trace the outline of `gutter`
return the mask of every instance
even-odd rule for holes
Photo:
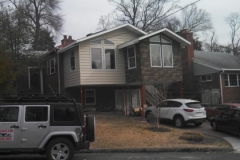
[[[222,75],[225,71],[223,68],[222,73],[219,74],[220,85],[221,99],[221,103],[223,103],[223,96],[222,83],[222,78],[221,77]]]

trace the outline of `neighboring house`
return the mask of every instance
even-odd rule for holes
[[[240,102],[240,56],[234,56],[226,53],[216,52],[212,52],[194,51],[193,67],[195,80],[195,88],[202,92],[202,103],[208,103],[214,105],[221,103],[232,102]]]
[[[102,110],[106,111],[113,110],[125,110],[128,114],[134,108],[143,106],[147,101],[155,104],[157,100],[153,92],[158,84],[174,84],[173,91],[178,93],[179,98],[181,95],[181,86],[183,78],[182,67],[182,57],[183,48],[191,43],[177,34],[167,29],[164,29],[148,34],[129,24],[127,24],[111,29],[102,31],[94,34],[90,34],[83,38],[72,42],[70,44],[52,51],[47,54],[45,63],[47,72],[44,72],[44,93],[52,91],[56,93],[67,93],[70,97],[74,97],[77,101],[82,103],[87,107],[94,107],[98,110]]]

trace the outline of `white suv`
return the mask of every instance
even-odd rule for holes
[[[185,126],[185,124],[189,123],[193,123],[197,126],[200,126],[206,119],[206,112],[203,106],[202,107],[199,101],[198,101],[187,99],[168,99],[163,101],[159,104],[157,106],[153,106],[146,108],[145,113],[145,117],[148,121],[152,121],[153,117],[157,115],[160,115],[160,119],[165,119],[174,121],[175,125],[180,128]],[[158,112],[159,114],[155,113]]]

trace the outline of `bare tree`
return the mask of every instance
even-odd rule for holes
[[[56,33],[60,32],[61,28],[62,28],[63,20],[61,14],[59,13],[61,0],[9,0],[10,4],[12,4],[18,12],[26,18],[27,23],[27,27],[32,35],[34,43],[33,47],[36,51],[39,47],[40,38],[40,34],[42,30],[47,30]]]
[[[109,2],[116,6],[115,10],[116,11],[112,13],[113,17],[112,25],[113,23],[115,27],[116,26],[127,23],[132,25],[142,30],[148,32],[154,31],[158,29],[163,27],[162,24],[162,19],[172,12],[173,11],[178,8],[177,4],[178,0],[109,0]],[[104,19],[108,18],[107,16],[105,17],[101,17],[100,20],[100,25],[102,25],[102,19]]]
[[[113,24],[112,22],[112,18],[111,14],[107,14],[109,15],[102,15],[99,20],[98,27],[97,29],[100,30],[105,30],[111,28]]]
[[[189,7],[185,8],[182,12],[182,15],[180,19],[181,25],[181,29],[187,29],[194,33],[204,31],[211,29],[212,29],[212,25],[211,18],[210,14],[206,12],[206,11],[202,9],[198,9],[196,5],[194,4]]]
[[[213,31],[210,31],[210,35],[211,33],[210,38],[208,43],[207,41],[204,45],[205,50],[209,51],[210,52],[220,52],[220,44],[219,44],[217,39],[215,30],[211,30]]]
[[[239,55],[239,51],[240,35],[240,13],[231,13],[226,19],[226,21],[230,28],[231,29],[230,34],[232,49],[234,55]]]

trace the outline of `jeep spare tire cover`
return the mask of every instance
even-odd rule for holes
[[[88,141],[93,142],[95,139],[95,117],[93,116],[88,116],[86,120],[86,124],[87,134],[87,139]]]

